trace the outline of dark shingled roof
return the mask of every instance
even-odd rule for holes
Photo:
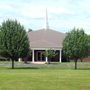
[[[39,29],[41,30],[33,31],[29,32],[28,35],[30,43],[30,47],[33,48],[62,48],[62,43],[66,35],[66,34],[56,31],[55,31],[51,29],[46,30],[44,29]]]

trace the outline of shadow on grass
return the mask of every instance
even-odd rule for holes
[[[90,70],[90,68],[79,68],[76,70]]]
[[[37,67],[16,67],[12,70],[17,69],[40,69]],[[9,68],[7,69],[11,69],[13,68]]]

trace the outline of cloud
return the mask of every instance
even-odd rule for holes
[[[52,7],[50,8],[48,8],[48,10],[50,13],[59,14],[73,14],[73,12],[65,8],[59,7],[60,8]]]
[[[63,31],[64,33],[64,28],[66,32],[67,31],[74,27],[74,26],[79,27],[83,27],[87,33],[90,33],[89,29],[90,19],[90,1],[88,0],[43,0],[45,1],[41,0],[1,0],[0,3],[0,22],[7,19],[7,18],[16,19],[27,28],[31,27],[33,29],[39,29],[41,26],[41,28],[45,26],[45,23],[46,7],[48,10],[49,24],[51,28],[53,28],[57,30]]]
[[[23,16],[34,18],[42,18],[46,15],[43,14],[45,14],[45,10],[39,7],[23,7],[21,10],[22,17]]]
[[[12,7],[10,5],[6,4],[0,3],[0,10],[12,10]]]

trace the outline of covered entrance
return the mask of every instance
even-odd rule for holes
[[[35,61],[41,61],[39,62],[45,61],[45,57],[44,54],[45,50],[35,50]]]
[[[62,55],[61,57],[62,50],[60,49],[61,50],[56,50],[57,55],[54,57],[50,58],[45,56],[44,53],[48,50],[43,49],[45,50],[34,50],[36,49],[32,50],[32,62],[47,62],[49,60],[52,62],[61,62],[61,59]]]

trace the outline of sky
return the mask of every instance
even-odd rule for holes
[[[87,34],[90,34],[90,0],[0,0],[0,24],[5,20],[10,19],[15,20],[15,19],[19,21],[23,26],[24,24],[25,29],[28,30],[29,28],[33,30],[38,30],[44,28],[46,28],[46,23],[45,19],[46,15],[46,9],[47,7],[48,17],[49,28],[52,29],[53,29],[57,31],[64,32],[64,33],[67,32],[71,31],[74,27],[79,28],[83,28]]]

